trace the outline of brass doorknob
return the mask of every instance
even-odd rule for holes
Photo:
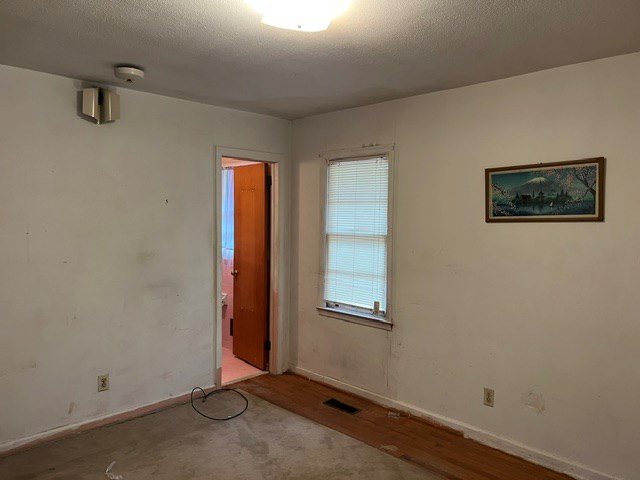
[[[232,276],[236,276],[238,275],[238,271],[236,270],[232,270],[231,273]]]

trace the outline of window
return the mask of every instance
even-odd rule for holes
[[[325,208],[325,239],[324,276],[321,308],[388,323],[388,277],[390,165],[389,154],[370,157],[328,160]]]
[[[221,184],[222,190],[222,239],[222,257],[223,261],[231,261],[231,266],[234,256],[234,169],[222,167],[222,180]]]

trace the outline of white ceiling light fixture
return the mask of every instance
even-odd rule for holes
[[[346,11],[350,4],[350,0],[247,0],[251,7],[263,15],[262,23],[279,28],[307,32],[317,32],[326,30],[331,22]]]

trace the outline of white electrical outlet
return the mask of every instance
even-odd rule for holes
[[[109,390],[109,374],[104,374],[106,375],[99,375],[98,378],[98,390],[99,392]]]
[[[484,405],[490,407],[494,407],[494,398],[495,394],[494,390],[486,387],[484,389],[484,397],[483,401]]]

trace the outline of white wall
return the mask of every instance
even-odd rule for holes
[[[190,391],[196,385],[210,386],[214,381],[214,313],[213,288],[214,145],[289,154],[291,126],[288,121],[121,89],[122,119],[114,124],[95,126],[76,116],[76,94],[81,85],[73,80],[0,65],[0,355],[0,449],[39,432],[130,409]],[[110,391],[97,393],[97,375],[110,372]]]
[[[294,122],[293,222],[294,248],[291,346],[294,366],[446,419],[485,440],[517,452],[521,443],[536,460],[592,478],[605,478],[595,470],[626,479],[636,478],[640,469],[640,367],[640,312],[637,289],[640,278],[640,210],[638,206],[640,171],[640,55],[634,54],[551,70],[505,80],[308,118]],[[355,147],[372,144],[396,144],[397,165],[393,300],[395,328],[388,332],[319,316],[315,309],[319,285],[320,232],[320,181],[323,165],[317,154],[326,150]],[[605,223],[486,224],[484,220],[484,168],[575,159],[598,156],[607,157],[606,216]],[[496,389],[495,409],[482,406],[482,390],[485,385]],[[540,413],[526,404],[541,400],[546,408]],[[533,451],[549,452],[556,460]]]

